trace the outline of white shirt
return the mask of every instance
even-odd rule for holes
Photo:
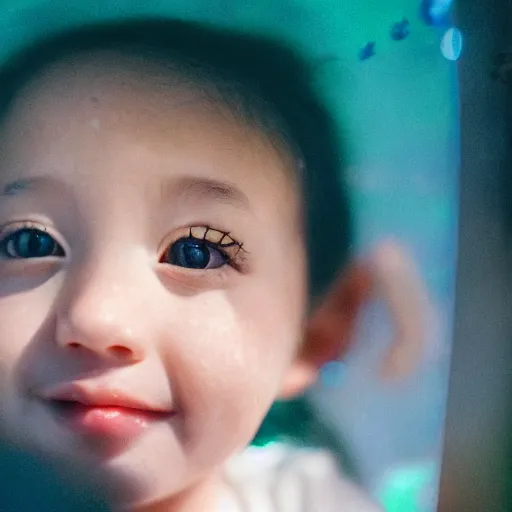
[[[323,450],[302,448],[277,443],[264,447],[250,447],[234,457],[228,463],[226,469],[226,478],[229,490],[223,498],[219,512],[381,512],[380,508],[376,505],[360,490],[339,472],[335,459],[329,452]]]

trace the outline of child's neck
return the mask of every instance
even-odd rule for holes
[[[218,474],[206,480],[203,480],[198,484],[177,495],[171,497],[160,502],[145,506],[135,508],[129,512],[215,512],[219,509],[221,498],[226,490],[226,485]]]

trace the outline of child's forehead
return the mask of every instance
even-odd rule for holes
[[[197,86],[179,77],[173,72],[107,52],[101,52],[71,58],[51,64],[26,84],[18,93],[9,110],[16,115],[8,115],[7,120],[29,127],[35,122],[40,126],[60,123],[63,129],[65,124],[78,120],[88,122],[92,119],[102,118],[105,128],[111,123],[117,124],[116,128],[121,128],[123,124],[133,129],[135,124],[139,133],[144,128],[149,129],[153,128],[162,130],[164,124],[173,125],[173,119],[179,118],[182,125],[187,119],[192,123],[202,121],[203,126],[212,125],[218,130],[227,129],[234,119],[228,119],[227,109],[215,102]]]
[[[131,61],[123,62],[108,54],[89,55],[79,60],[59,62],[49,67],[20,93],[3,125],[0,144],[11,148],[6,154],[8,178],[19,180],[18,170],[22,172],[36,160],[50,158],[48,154],[54,151],[60,160],[52,163],[54,168],[60,167],[65,180],[80,181],[78,174],[74,179],[66,169],[71,167],[64,162],[70,162],[89,148],[89,155],[84,156],[92,161],[100,151],[106,152],[106,144],[121,152],[133,152],[136,145],[149,150],[138,153],[139,163],[144,167],[164,168],[163,161],[176,162],[179,157],[183,170],[216,167],[215,178],[224,178],[237,182],[247,178],[235,168],[259,169],[262,176],[274,183],[277,190],[283,190],[281,182],[291,191],[290,172],[287,163],[259,134],[245,126],[198,90],[190,87],[185,82],[154,68],[143,70],[134,68]],[[16,157],[15,153],[25,155],[24,159]],[[144,155],[145,162],[140,160],[140,155]]]
[[[208,83],[200,84],[189,79],[170,62],[166,66],[150,62],[137,55],[127,55],[109,50],[74,55],[49,64],[26,84],[18,94],[18,98],[29,96],[31,101],[41,102],[57,96],[61,98],[72,96],[79,100],[86,96],[98,106],[101,98],[129,98],[133,101],[138,98],[142,101],[148,101],[149,98],[158,96],[159,102],[173,104],[186,101],[213,105],[213,101],[206,93]]]
[[[289,177],[295,174],[296,159],[259,127],[250,124],[227,102],[223,102],[211,92],[207,84],[200,84],[180,72],[172,63],[164,64],[145,61],[136,55],[127,55],[105,50],[67,58],[49,65],[29,82],[18,94],[10,112],[15,114],[7,116],[7,136],[22,133],[29,139],[33,136],[34,127],[46,126],[47,130],[36,134],[37,139],[42,143],[46,133],[52,135],[60,131],[63,137],[69,133],[69,125],[77,120],[97,130],[131,132],[156,144],[165,145],[170,138],[179,139],[202,138],[205,145],[220,144],[233,148],[240,158],[256,154],[272,154],[273,167],[281,167]]]

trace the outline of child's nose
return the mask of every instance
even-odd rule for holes
[[[139,293],[140,287],[126,274],[120,279],[120,273],[115,271],[109,273],[95,271],[93,275],[72,284],[61,299],[57,314],[56,339],[57,344],[64,349],[93,354],[101,358],[128,364],[143,360],[148,349],[147,339],[151,327],[147,324],[149,320]]]
[[[79,327],[75,321],[63,322],[59,323],[57,338],[58,345],[64,348],[95,354],[101,358],[124,363],[134,363],[144,359],[144,349],[142,345],[129,328],[123,329],[106,319],[94,325],[94,327],[89,324],[86,329]]]

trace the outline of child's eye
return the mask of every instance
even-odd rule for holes
[[[189,269],[203,270],[218,269],[228,264],[238,269],[241,262],[240,253],[243,252],[242,245],[233,239],[229,234],[207,227],[191,227],[188,235],[177,240],[168,247],[161,258],[160,262]]]
[[[52,236],[43,230],[35,228],[22,228],[8,234],[4,239],[0,241],[0,255],[10,259],[28,259],[41,258],[53,256],[63,257],[65,254],[61,246],[56,242]]]
[[[164,263],[192,269],[212,269],[219,268],[225,265],[229,260],[228,256],[212,243],[207,241],[187,237],[176,241],[166,251],[162,259]]]

